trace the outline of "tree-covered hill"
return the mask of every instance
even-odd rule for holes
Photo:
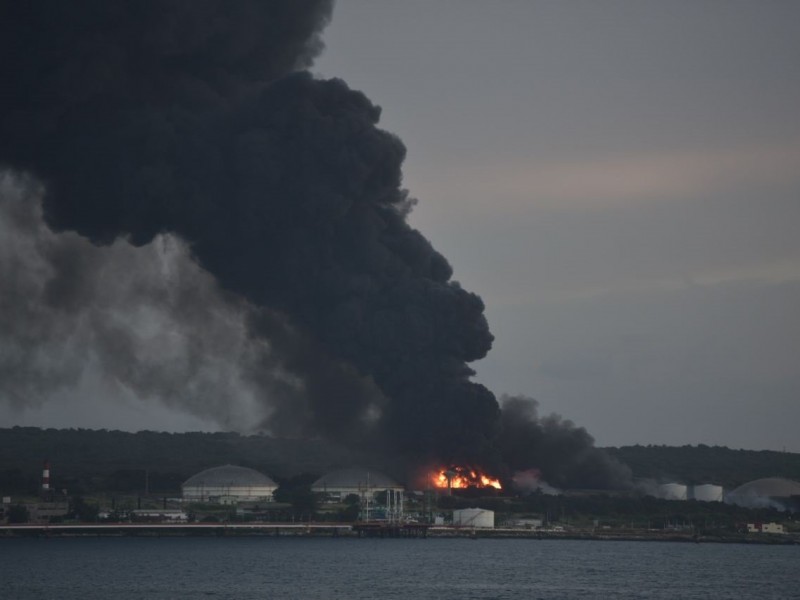
[[[134,433],[118,431],[75,429],[42,429],[31,427],[0,428],[0,493],[34,493],[38,489],[43,459],[51,461],[53,486],[69,488],[70,492],[107,491],[142,492],[146,487],[153,493],[179,493],[181,481],[204,469],[223,464],[234,464],[254,468],[279,480],[302,474],[321,474],[333,468],[365,463],[342,450],[318,441],[275,438],[263,435],[245,436],[234,433],[169,433],[146,431]],[[678,447],[658,446],[629,446],[605,450],[632,468],[634,477],[688,483],[715,483],[730,489],[753,479],[775,476],[784,477],[800,481],[800,454],[769,451],[734,450],[724,447],[699,445]]]
[[[749,481],[765,477],[782,477],[800,481],[800,454],[784,452],[768,451],[737,450],[719,446],[709,446],[701,444],[697,446],[685,446],[675,447],[669,446],[641,445],[607,448],[606,451],[630,467],[635,477],[654,479],[661,482],[676,481],[688,484],[712,483],[731,489]]]
[[[302,473],[320,473],[333,467],[348,465],[352,459],[343,451],[317,441],[272,438],[264,435],[244,436],[234,433],[170,433],[147,431],[134,433],[111,430],[63,429],[42,429],[31,427],[0,428],[0,490],[17,493],[37,491],[44,458],[51,462],[53,486],[85,491],[104,489],[115,491],[143,491],[146,484],[150,491],[177,492],[184,480],[203,469],[224,464],[234,464],[253,468],[279,479]]]

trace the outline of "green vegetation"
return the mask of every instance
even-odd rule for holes
[[[311,486],[316,479],[316,475],[306,474],[284,479],[274,494],[274,498],[276,502],[285,503],[291,506],[292,520],[307,520],[317,511],[319,504],[319,500],[316,494],[312,493]]]
[[[118,431],[75,429],[42,429],[31,427],[0,428],[0,490],[7,494],[36,494],[39,486],[42,462],[46,458],[51,461],[54,487],[68,489],[69,493],[81,495],[99,492],[174,494],[180,493],[180,484],[193,474],[212,466],[232,464],[253,468],[269,475],[279,482],[302,473],[322,473],[332,468],[351,464],[352,458],[344,450],[316,441],[274,438],[263,435],[244,436],[234,433],[167,433],[147,431],[133,433]]]
[[[132,433],[117,431],[77,429],[42,429],[30,427],[0,428],[0,489],[7,494],[37,494],[42,460],[51,459],[54,485],[77,495],[101,492],[139,494],[145,491],[155,494],[177,494],[180,490],[180,484],[193,474],[209,467],[228,463],[255,468],[292,487],[298,474],[305,473],[312,477],[333,468],[352,464],[353,458],[345,451],[319,441],[274,438],[263,435],[244,436],[234,433],[163,433],[147,431]],[[716,483],[730,489],[748,481],[763,477],[777,476],[800,480],[800,453],[738,450],[702,444],[698,446],[629,446],[605,450],[632,468],[634,477],[681,481],[687,483]]]
[[[80,522],[96,522],[100,511],[99,506],[96,504],[88,502],[81,496],[74,496],[70,502],[70,511],[69,516]]]
[[[725,447],[701,445],[673,447],[667,446],[639,445],[616,448],[605,448],[607,452],[629,466],[635,478],[647,478],[662,481],[678,481],[688,484],[713,483],[731,489],[752,480],[767,477],[782,477],[800,481],[800,454],[788,452],[736,450]]]
[[[13,524],[27,523],[30,517],[28,509],[24,505],[20,505],[11,505],[7,512],[8,523]]]

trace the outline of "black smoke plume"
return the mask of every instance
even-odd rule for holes
[[[103,246],[122,237],[135,246],[148,245],[159,236],[177,236],[188,244],[195,261],[213,276],[222,293],[246,299],[248,336],[265,344],[263,370],[249,367],[246,379],[262,392],[267,427],[307,435],[320,435],[417,459],[463,460],[499,467],[534,460],[509,458],[508,451],[537,452],[549,446],[530,441],[503,419],[493,393],[472,381],[468,363],[484,357],[492,343],[481,299],[453,282],[451,265],[405,220],[414,203],[400,184],[405,148],[396,137],[377,128],[381,109],[339,80],[319,80],[305,71],[322,47],[319,34],[332,15],[329,0],[81,0],[2,0],[0,14],[0,164],[35,176],[44,185],[43,216],[54,232],[74,231]],[[510,432],[514,443],[498,442]],[[289,378],[274,378],[276,368]]]
[[[554,414],[538,416],[538,401],[521,396],[502,396],[501,401],[502,408],[501,425],[502,432],[501,443],[507,467],[518,474],[514,480],[523,480],[531,466],[535,466],[537,483],[546,490],[551,485],[560,488],[584,487],[598,489],[627,487],[631,480],[631,470],[594,446],[594,439],[584,428],[575,426],[572,422]],[[536,460],[535,465],[530,464],[533,456]]]

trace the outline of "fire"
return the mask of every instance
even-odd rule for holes
[[[442,468],[431,473],[430,479],[434,487],[443,488],[463,489],[473,487],[480,488],[491,487],[497,489],[503,489],[499,480],[490,477],[471,467],[451,466],[448,468]]]

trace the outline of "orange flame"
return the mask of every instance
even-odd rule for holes
[[[472,487],[481,488],[491,487],[497,489],[503,489],[498,479],[492,478],[473,468],[457,466],[452,466],[448,468],[443,468],[433,471],[430,475],[430,479],[434,487],[441,488],[463,489]]]

